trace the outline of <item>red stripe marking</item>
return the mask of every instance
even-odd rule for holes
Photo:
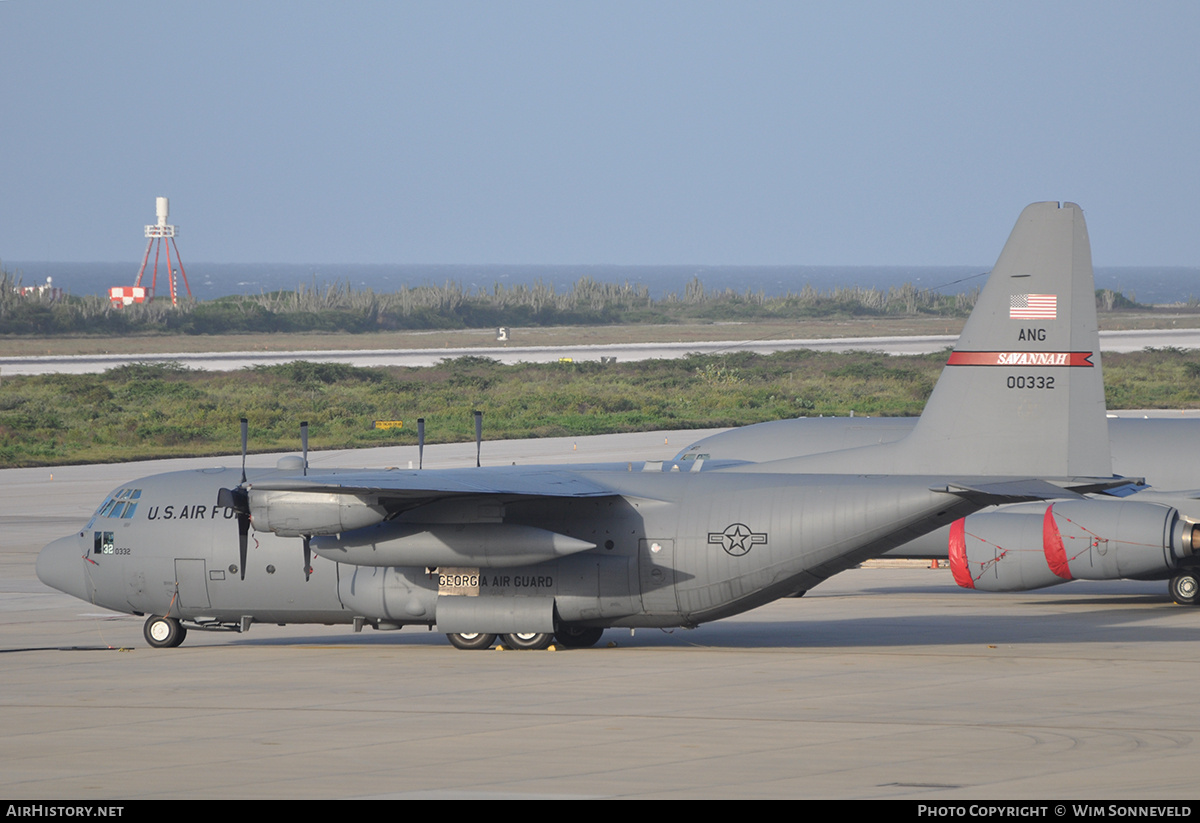
[[[950,565],[954,581],[961,587],[974,590],[975,585],[969,569],[965,547],[965,518],[960,518],[952,523],[948,544]]]
[[[946,365],[1042,367],[1052,366],[1069,367],[1093,367],[1092,359],[1094,352],[1009,352],[995,351],[987,352],[965,351],[953,351]]]
[[[1043,551],[1050,570],[1057,576],[1065,580],[1073,579],[1069,567],[1062,538],[1053,515],[1053,503],[1046,508],[1043,523]]]

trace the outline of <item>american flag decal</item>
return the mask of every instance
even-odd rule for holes
[[[1010,296],[1010,319],[1056,319],[1057,305],[1057,295],[1051,294],[1015,294]]]

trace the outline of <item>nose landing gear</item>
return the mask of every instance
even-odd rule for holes
[[[187,631],[175,618],[151,615],[144,624],[144,637],[150,646],[156,648],[171,648],[179,646],[185,639]]]

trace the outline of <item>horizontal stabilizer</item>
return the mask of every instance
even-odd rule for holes
[[[1083,495],[1131,485],[1138,485],[1140,481],[1127,478],[1106,477],[1102,478],[1074,478],[1058,483],[1036,478],[988,481],[977,483],[952,483],[934,489],[979,502],[994,505],[1026,501],[1065,499],[1081,499]]]

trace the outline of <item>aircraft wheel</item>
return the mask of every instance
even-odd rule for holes
[[[447,635],[448,640],[454,647],[463,650],[471,650],[486,649],[492,647],[496,640],[496,634],[476,633],[453,633]]]
[[[1197,605],[1200,588],[1200,582],[1194,572],[1181,572],[1172,577],[1169,584],[1169,592],[1174,602],[1180,605]]]
[[[502,635],[504,642],[509,648],[517,650],[543,650],[549,647],[554,639],[554,635],[550,633],[539,633],[528,632]]]
[[[173,618],[151,615],[144,624],[144,636],[149,645],[156,648],[171,648],[179,646],[184,640],[186,636],[186,628],[179,624],[177,620]]]
[[[567,648],[588,648],[594,646],[600,639],[605,629],[596,627],[566,626],[560,626],[554,634],[555,639]]]

